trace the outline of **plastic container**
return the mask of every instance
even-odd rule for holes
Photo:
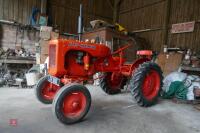
[[[40,73],[29,73],[25,74],[25,75],[27,83],[27,86],[32,86],[36,84],[39,79],[40,79],[41,75]]]

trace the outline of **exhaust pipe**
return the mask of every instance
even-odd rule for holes
[[[83,30],[83,10],[82,12],[83,8],[82,10],[82,4],[80,4],[80,14],[78,18],[78,38],[80,42],[82,38],[81,37]]]

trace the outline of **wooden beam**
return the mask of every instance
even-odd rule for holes
[[[161,1],[157,1],[149,4],[144,5],[140,7],[134,8],[136,7],[128,9],[127,9],[120,11],[120,14],[124,14],[137,10],[145,8],[156,5],[157,4],[159,4],[166,1],[167,0],[159,0]]]
[[[112,2],[110,1],[112,0],[107,0],[107,2],[111,8],[113,10],[114,10],[114,6]]]
[[[113,22],[114,24],[118,22],[119,20],[119,13],[120,5],[122,2],[122,0],[114,0],[114,4],[113,13]]]
[[[50,1],[49,0],[49,5],[53,5],[57,7],[56,8],[62,7],[69,10],[69,9],[75,11],[79,13],[79,8],[75,8],[67,5],[62,5],[58,3]],[[100,14],[95,13],[90,11],[91,12],[87,11],[89,12],[84,13],[90,16],[95,16],[106,19],[112,20],[112,15],[111,17],[109,16],[104,16]]]

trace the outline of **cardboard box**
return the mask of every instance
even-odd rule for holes
[[[39,46],[37,46],[38,48],[36,55],[36,64],[43,64],[48,56],[49,42],[48,40],[42,40],[42,38],[39,42]]]
[[[36,64],[41,64],[40,53],[36,53]]]
[[[59,33],[55,32],[52,31],[51,34],[51,39],[58,39],[59,37]]]
[[[44,40],[48,40],[52,38],[51,37],[52,27],[46,26],[41,26],[40,29],[40,38]]]
[[[36,64],[44,64],[45,61],[48,56],[48,54],[42,54],[36,53]]]
[[[41,54],[40,57],[40,64],[44,64],[45,61],[48,56],[48,54]]]
[[[166,54],[162,53],[164,54],[159,54],[157,59],[156,62],[161,68],[163,72],[163,75],[166,76],[170,73],[178,70],[178,69],[181,64],[183,58],[183,54],[177,53],[172,53]]]
[[[41,48],[41,54],[48,54],[48,48],[42,47]]]
[[[49,42],[49,41],[44,40],[40,40],[39,44],[40,42],[40,53],[43,54],[48,54]]]

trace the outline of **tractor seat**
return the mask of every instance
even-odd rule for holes
[[[152,56],[153,54],[154,53],[150,50],[139,50],[138,52],[137,50],[137,55],[144,56]]]

